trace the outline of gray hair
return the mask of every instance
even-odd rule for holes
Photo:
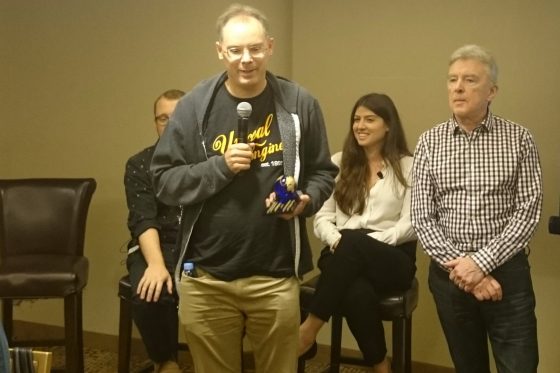
[[[453,52],[450,58],[449,65],[453,64],[456,61],[462,59],[473,59],[477,60],[486,66],[491,80],[495,84],[497,84],[498,74],[498,67],[494,58],[487,50],[477,45],[472,44],[468,45],[464,45]]]
[[[216,23],[216,27],[218,34],[218,40],[222,42],[222,32],[224,27],[228,21],[235,17],[239,16],[243,16],[253,18],[260,22],[264,30],[266,36],[269,36],[269,22],[266,16],[260,11],[250,6],[239,4],[233,4],[227,8],[226,11],[219,16]]]

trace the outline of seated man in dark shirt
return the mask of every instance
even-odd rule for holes
[[[126,165],[124,182],[129,213],[128,220],[128,227],[131,233],[131,239],[128,245],[127,266],[133,291],[133,315],[134,321],[141,335],[150,359],[154,362],[156,372],[177,373],[181,371],[176,361],[178,334],[177,295],[174,286],[172,273],[177,262],[177,253],[176,241],[181,208],[174,206],[167,206],[156,199],[152,186],[149,168],[155,144],[130,157]],[[165,92],[157,98],[154,104],[155,123],[158,137],[162,134],[179,99],[184,95],[183,91],[173,89]]]

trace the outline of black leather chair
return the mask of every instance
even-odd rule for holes
[[[381,300],[381,310],[383,319],[387,321],[392,321],[392,369],[394,373],[411,373],[411,340],[412,314],[418,303],[418,280],[414,278],[411,288],[407,291],[388,294]],[[330,366],[328,372],[333,373],[339,372],[340,364],[344,363],[356,365],[367,365],[363,359],[341,355],[341,346],[343,319],[342,315],[336,314],[331,317],[331,337]],[[300,301],[304,314],[314,293],[319,276],[317,276],[302,284],[300,294]],[[305,373],[305,362],[301,358],[298,362],[298,373]]]
[[[67,372],[80,373],[84,371],[82,316],[82,292],[88,281],[89,261],[83,254],[86,222],[90,202],[96,187],[95,179],[28,179],[0,180],[0,297],[2,301],[2,318],[9,346],[65,346]],[[32,340],[17,341],[13,337],[13,300],[26,299],[43,299],[46,298],[64,298],[64,339]]]
[[[118,373],[130,373],[131,342],[132,334],[132,309],[131,304],[132,292],[130,280],[128,275],[124,275],[119,281],[118,295],[120,299],[119,314],[119,327],[118,350]],[[151,362],[144,367],[140,369],[139,373],[150,372],[153,370],[153,366]],[[188,350],[188,347],[186,343],[178,343],[178,350]]]

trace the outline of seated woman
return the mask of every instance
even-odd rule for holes
[[[348,326],[356,339],[365,360],[374,367],[374,372],[390,372],[382,321],[378,310],[379,294],[409,289],[416,270],[415,262],[416,238],[410,219],[410,178],[413,159],[407,145],[398,113],[391,99],[383,94],[371,93],[358,99],[352,110],[350,128],[341,153],[335,154],[331,159],[341,168],[333,194],[314,218],[314,234],[327,246],[321,254],[318,265],[322,272],[307,317],[300,327],[300,356],[312,347],[319,331],[334,312],[339,312],[346,318]]]

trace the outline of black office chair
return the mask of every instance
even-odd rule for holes
[[[86,220],[91,199],[96,187],[95,179],[34,179],[0,180],[0,299],[2,299],[2,318],[8,342],[12,347],[21,346],[65,346],[67,372],[80,373],[84,371],[82,316],[82,291],[87,284],[89,265],[88,259],[83,256]],[[13,339],[13,299],[64,298],[64,321],[65,339],[32,340],[18,341]]]

